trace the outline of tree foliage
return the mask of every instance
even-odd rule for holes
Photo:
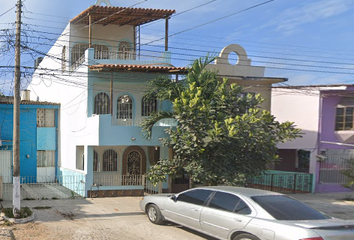
[[[184,81],[172,82],[168,79],[161,78],[151,81],[152,91],[160,100],[170,100],[174,107],[171,113],[158,112],[145,121],[142,125],[144,131],[150,136],[153,125],[166,116],[176,119],[178,123],[176,127],[168,129],[169,138],[165,139],[163,144],[173,149],[174,155],[173,159],[161,159],[156,165],[152,166],[148,175],[153,184],[165,179],[167,175],[175,175],[182,172],[187,173],[192,181],[208,185],[222,184],[235,185],[244,181],[246,177],[254,176],[260,173],[277,160],[277,151],[276,144],[299,136],[299,130],[294,127],[293,123],[288,122],[282,123],[277,122],[270,112],[259,108],[259,104],[262,100],[259,95],[245,94],[243,87],[235,84],[229,85],[226,79],[220,80],[216,73],[205,68],[213,59],[207,57],[194,62]]]

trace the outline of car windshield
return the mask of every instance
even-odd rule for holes
[[[258,196],[250,197],[271,215],[278,220],[312,220],[329,219],[330,217],[308,206],[301,202],[286,196],[282,195],[273,195],[269,196]]]

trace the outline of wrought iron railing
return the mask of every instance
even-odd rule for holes
[[[44,178],[40,178],[32,176],[20,176],[21,186],[20,195],[22,200],[27,199],[51,199],[72,198],[80,196],[84,196],[85,190],[85,183],[81,176],[76,175],[74,176],[49,176]],[[13,189],[12,178],[8,176],[2,178],[7,180],[3,181],[2,188],[2,200],[12,200]],[[53,179],[49,181],[44,181],[38,182],[39,179]]]
[[[256,177],[251,178],[247,180],[247,187],[267,190],[284,193],[307,193],[312,192],[313,176],[312,174],[304,173],[286,172],[282,172],[267,172],[263,174]]]

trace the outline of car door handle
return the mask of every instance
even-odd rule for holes
[[[195,211],[199,211],[199,209],[194,208],[191,210]]]

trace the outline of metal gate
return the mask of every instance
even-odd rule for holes
[[[11,154],[12,156],[12,151],[8,150],[1,150],[0,153],[0,175],[2,175],[3,179],[3,183],[12,183],[12,159]]]

